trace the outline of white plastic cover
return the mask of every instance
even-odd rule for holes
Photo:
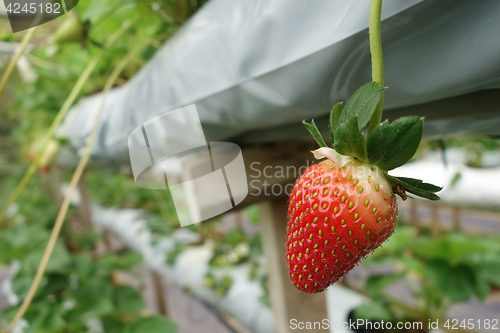
[[[339,101],[346,101],[357,88],[370,80],[370,59],[368,39],[368,20],[370,0],[211,0],[172,38],[162,47],[148,64],[124,86],[114,89],[108,96],[93,153],[94,158],[129,163],[127,137],[137,127],[160,114],[191,104],[196,104],[207,141],[231,141],[242,145],[310,137],[300,123],[304,119],[325,118],[334,104]],[[500,0],[471,1],[467,0],[384,0],[382,30],[387,91],[385,116],[391,118],[416,113],[426,117],[425,135],[465,132],[500,135],[500,94],[496,91],[468,95],[458,100],[442,100],[482,90],[500,88]],[[75,149],[81,148],[88,134],[100,95],[85,98],[72,109],[63,126],[62,135],[67,136]],[[410,107],[437,100],[441,103]],[[166,132],[176,129],[165,127]]]

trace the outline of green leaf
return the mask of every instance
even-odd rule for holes
[[[463,262],[467,265],[471,266],[475,271],[480,272],[480,276],[485,282],[495,286],[500,287],[500,254],[498,248],[500,244],[497,239],[494,244],[487,240],[482,238],[477,241],[486,241],[485,247],[489,247],[488,251],[483,251],[476,253],[472,253],[464,257]]]
[[[415,116],[406,116],[398,119],[391,123],[385,121],[378,126],[369,136],[367,140],[367,150],[369,162],[378,166],[384,170],[390,170],[403,165],[411,159],[415,153],[419,145],[422,134],[422,119]]]
[[[167,256],[166,263],[169,265],[173,265],[180,254],[188,248],[188,245],[184,243],[177,243],[173,249],[169,252],[168,251]]]
[[[441,260],[432,260],[427,265],[429,277],[443,293],[445,295],[449,297],[453,301],[458,302],[467,300],[476,292],[476,283],[474,274],[470,268],[464,265],[451,266],[448,262]]]
[[[309,131],[320,147],[327,147],[327,146],[313,119],[311,122],[312,123],[307,123],[304,119],[303,123],[307,130]]]
[[[416,234],[415,228],[411,227],[403,226],[399,226],[396,231],[383,245],[373,252],[373,255],[369,257],[370,259],[375,258],[391,255],[397,255],[402,252],[407,248],[408,244],[411,240],[415,238]]]
[[[438,187],[434,185],[423,182],[419,180],[408,178],[398,177],[394,177],[387,174],[385,175],[391,183],[403,186],[406,191],[418,196],[434,201],[440,200],[439,196],[438,196],[433,192],[437,192],[433,189],[438,188]],[[413,186],[405,181],[403,180],[408,180],[411,179],[411,183],[418,186]],[[433,190],[427,190],[431,188]]]
[[[93,317],[106,315],[112,313],[114,309],[114,306],[112,300],[113,292],[113,288],[109,280],[105,279],[95,279],[84,285],[82,285],[73,291],[73,297],[76,302],[75,308],[70,311],[68,319],[69,321],[84,320]]]
[[[12,226],[5,230],[2,230],[2,243],[6,243],[10,245],[14,248],[20,248],[24,246],[31,248],[38,245],[42,245],[44,246],[49,236],[45,228],[38,224],[31,225],[29,224],[17,224]]]
[[[489,293],[491,288],[487,281],[487,279],[482,271],[479,270],[474,272],[476,284],[475,285],[475,293],[478,298],[481,302],[484,302]]]
[[[497,265],[497,267],[492,267],[482,270],[481,270],[484,275],[485,280],[492,285],[497,286],[495,287],[500,287],[500,269]]]
[[[12,286],[13,292],[20,297],[25,298],[30,288],[33,281],[33,276],[29,275],[25,275],[19,276],[18,274],[14,280]],[[37,291],[37,296],[40,292],[41,291]]]
[[[472,255],[485,255],[492,251],[498,251],[500,244],[494,246],[484,239],[476,238],[461,234],[449,234],[437,239],[429,237],[420,237],[409,243],[409,248],[418,255],[428,259],[438,259],[445,260],[453,264],[457,264],[466,258],[473,264],[473,260],[478,260],[473,257],[469,258]]]
[[[259,206],[256,204],[254,204],[247,207],[242,210],[247,219],[254,224],[259,224],[260,220],[260,213]]]
[[[339,124],[342,110],[341,107],[341,103],[337,103],[332,109],[331,114],[330,112],[329,125],[331,137],[332,143],[333,146],[335,135],[336,130]]]
[[[154,316],[143,318],[139,319],[127,324],[123,332],[124,333],[177,333],[177,325],[170,321],[162,317]]]
[[[117,256],[116,261],[116,267],[120,269],[129,269],[143,261],[143,258],[141,254],[137,252],[130,251],[123,254],[119,256]]]
[[[146,306],[143,298],[140,292],[136,289],[132,287],[128,286],[119,286],[114,289],[113,302],[116,310],[122,312],[138,312],[143,310]]]
[[[335,139],[333,147],[339,154],[353,157],[357,158],[362,161],[366,161],[367,155],[365,141],[363,134],[360,131],[359,133],[357,116],[355,116],[346,123],[342,123],[337,129],[335,135]]]
[[[96,270],[95,275],[102,277],[106,276],[110,276],[115,269],[127,270],[134,266],[142,261],[142,255],[136,252],[127,252],[121,255],[109,254],[104,255],[96,260]]]
[[[393,319],[390,310],[383,305],[377,302],[374,302],[369,304],[362,304],[356,308],[354,312],[354,316],[356,319],[375,320],[381,320],[388,321]]]
[[[263,253],[261,239],[260,235],[254,235],[250,241],[250,257],[256,257],[262,255],[263,255]]]
[[[425,277],[426,275],[426,262],[419,259],[414,258],[410,257],[401,257],[399,261],[403,266],[406,273],[407,274],[410,272],[415,272],[419,274],[420,276]]]
[[[59,241],[55,244],[54,249],[46,268],[45,273],[62,272],[66,265],[70,264],[70,256],[66,248],[60,241]],[[43,252],[44,246],[40,246],[38,252],[36,249],[28,254],[23,258],[22,263],[24,265],[23,269],[31,271],[35,273],[39,265],[43,256],[44,250]]]
[[[485,241],[484,247],[488,247],[488,251],[478,251],[465,256],[461,262],[470,267],[475,274],[476,282],[475,291],[478,298],[482,301],[484,301],[489,293],[491,286],[500,287],[500,261],[499,244],[498,240],[492,239],[486,239],[483,237],[477,240],[480,242]]]
[[[362,131],[369,121],[375,109],[381,98],[385,88],[381,87],[374,87],[375,82],[369,82],[356,91],[347,102],[340,118],[340,123],[345,123],[357,115],[358,119],[358,127],[359,131]]]
[[[442,187],[427,183],[423,183],[423,181],[421,180],[411,178],[401,177],[393,177],[411,186],[425,191],[429,191],[433,193],[438,192],[442,190]]]
[[[373,298],[378,294],[383,291],[384,288],[393,283],[399,280],[405,276],[405,272],[401,272],[396,274],[390,275],[373,275],[369,277],[366,283],[366,292]]]
[[[89,255],[81,254],[75,254],[71,256],[71,263],[68,268],[70,272],[76,274],[79,278],[84,280],[92,275],[93,263],[91,258]]]
[[[450,183],[451,188],[452,187],[456,185],[462,177],[462,174],[460,172],[456,172]]]

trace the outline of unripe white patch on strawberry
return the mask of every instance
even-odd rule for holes
[[[311,152],[316,159],[321,160],[326,158],[333,162],[335,165],[340,167],[347,172],[357,176],[357,177],[362,178],[373,179],[373,181],[377,181],[389,185],[382,172],[379,167],[366,163],[364,163],[352,157],[347,156],[337,153],[333,148],[323,147]]]

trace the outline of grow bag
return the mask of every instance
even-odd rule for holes
[[[193,16],[179,32],[164,44],[151,60],[126,84],[111,91],[105,105],[92,157],[129,164],[127,139],[132,130],[158,115],[191,104],[196,104],[207,141],[229,141],[243,145],[309,137],[300,123],[303,119],[314,118],[321,124],[335,103],[347,100],[356,89],[371,79],[368,32],[369,0],[350,1],[334,0],[212,0]],[[424,136],[457,133],[500,135],[500,94],[495,89],[500,87],[500,46],[498,34],[500,30],[500,2],[495,0],[472,1],[468,0],[385,0],[382,13],[382,28],[387,92],[385,117],[393,118],[410,114],[426,116]],[[77,150],[83,146],[90,130],[100,97],[96,95],[84,99],[72,109],[58,134],[69,138],[72,147]]]

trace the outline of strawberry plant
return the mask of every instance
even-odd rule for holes
[[[210,273],[207,273],[204,279],[204,286],[208,288],[213,289],[218,296],[222,297],[227,293],[231,286],[233,282],[232,278],[229,276],[224,276],[218,277],[213,274],[209,272]]]
[[[392,267],[390,274],[371,274],[366,281],[365,290],[373,300],[368,304],[364,304],[355,309],[354,318],[359,319],[393,321],[425,322],[446,319],[447,311],[454,303],[467,301],[473,297],[484,301],[491,287],[500,287],[500,247],[498,237],[476,237],[455,233],[449,233],[438,239],[427,236],[416,237],[415,229],[408,227],[400,226],[396,234],[387,242],[385,246],[364,262],[364,266],[370,270],[377,267]],[[411,287],[411,302],[404,302],[393,293],[388,292],[386,288],[390,285],[401,280],[406,280]]]
[[[121,284],[116,277],[117,272],[135,274],[132,268],[142,261],[141,255],[131,252],[125,252],[119,255],[109,254],[96,258],[91,254],[96,242],[100,240],[100,235],[91,230],[76,230],[66,227],[62,230],[62,238],[56,243],[53,253],[45,271],[44,288],[39,289],[25,315],[26,325],[24,332],[38,332],[42,333],[57,332],[74,332],[91,331],[94,327],[109,332],[176,332],[175,324],[163,318],[157,317],[144,317],[146,307],[142,296],[139,291],[129,286]],[[10,214],[10,223],[0,231],[0,266],[9,265],[16,268],[12,283],[12,290],[19,302],[27,293],[49,236],[56,210],[48,195],[38,184],[32,191],[23,195],[17,209]],[[11,321],[19,309],[20,304],[13,304],[0,312],[0,327]],[[70,214],[71,219],[77,218],[76,210],[71,209]]]
[[[0,212],[0,228],[10,228],[15,219],[5,219],[11,212],[23,191],[40,165],[46,170],[45,162],[49,163],[53,154],[47,152],[56,129],[73,103],[82,95],[102,91],[103,102],[108,91],[116,84],[122,84],[129,78],[150,58],[161,41],[168,37],[193,13],[206,1],[159,1],[153,6],[142,1],[82,1],[68,19],[78,19],[63,25],[63,29],[71,29],[65,36],[61,30],[54,35],[51,43],[45,47],[36,47],[31,53],[30,59],[37,74],[35,81],[18,86],[14,100],[16,112],[8,116],[19,125],[12,135],[24,146],[32,146],[33,132],[38,136],[45,131],[44,139],[31,156],[34,160],[6,202],[2,198],[3,208]],[[59,255],[62,247],[66,252],[87,249],[95,239],[94,235],[72,235],[63,228],[66,214],[71,211],[70,199],[88,162],[99,120],[101,107],[95,116],[93,128],[87,142],[86,150],[77,167],[57,217],[53,213],[49,218],[57,221],[50,226],[52,230],[44,251],[38,247],[30,257],[30,263],[39,262],[35,273],[24,277],[24,287],[29,289],[22,295],[25,299],[15,312],[6,317],[11,320],[6,332],[11,331],[25,314],[32,319],[31,315],[45,309],[37,306],[46,303],[47,299],[38,296],[46,290],[39,290],[39,285],[51,279],[59,280],[51,274],[52,254]],[[116,329],[106,327],[105,331],[114,332],[160,331],[171,332],[173,328],[163,319],[147,318]],[[0,79],[0,96],[3,91],[19,56],[35,34],[36,28],[32,28],[24,37],[20,47]],[[37,332],[83,331],[82,327],[62,329],[43,326],[36,328]],[[11,249],[11,254],[19,254],[18,260],[31,253]],[[67,244],[63,244],[57,239],[61,230]],[[61,325],[61,317],[58,312],[53,321]],[[125,318],[135,319],[141,311]],[[39,221],[42,216],[35,216],[29,221]],[[109,301],[103,301],[109,311]],[[112,294],[102,292],[104,298]],[[49,304],[55,299],[50,294]],[[33,301],[35,309],[29,308]],[[112,319],[123,319],[121,315]],[[71,321],[81,317],[76,315]],[[38,40],[36,46],[43,42]],[[29,324],[34,326],[39,322]]]
[[[339,102],[331,110],[329,127],[332,146],[328,146],[313,121],[304,125],[321,147],[312,153],[318,159],[323,161],[308,168],[296,182],[289,201],[287,238],[286,246],[289,274],[294,286],[299,290],[309,294],[323,291],[331,284],[337,281],[355,266],[359,260],[376,249],[393,234],[398,214],[396,194],[405,200],[408,193],[431,200],[440,200],[436,193],[442,188],[416,179],[390,176],[389,171],[403,165],[413,157],[419,145],[422,136],[423,118],[416,116],[401,117],[390,124],[388,120],[381,122],[384,90],[383,83],[383,71],[380,29],[381,0],[373,0],[370,16],[370,42],[372,57],[373,82],[364,85],[356,91],[343,108]],[[366,134],[363,129],[368,126]]]
[[[225,269],[231,267],[244,263],[250,263],[250,268],[248,272],[248,279],[258,279],[265,282],[266,277],[261,268],[260,262],[256,259],[262,256],[262,250],[259,235],[249,236],[240,227],[236,227],[225,232],[221,239],[213,239],[215,242],[212,257],[209,262],[209,270],[206,274],[204,282],[205,286],[214,290],[217,295],[222,297],[228,292],[232,284],[232,279],[228,276],[223,276]]]

